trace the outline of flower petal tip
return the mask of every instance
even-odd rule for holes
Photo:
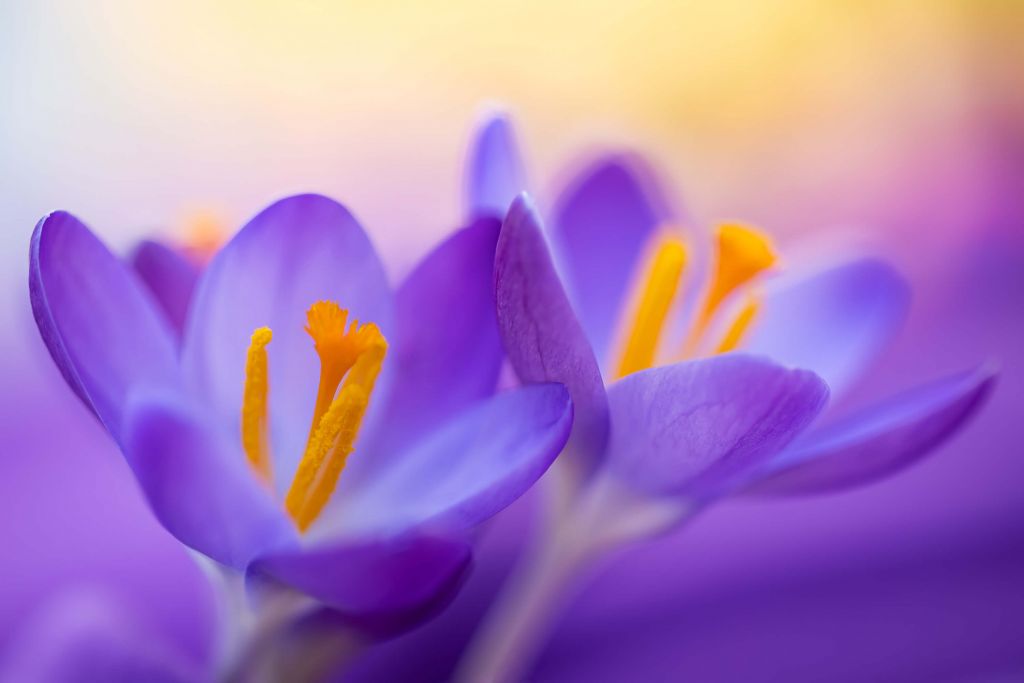
[[[173,384],[177,381],[174,335],[149,294],[129,267],[109,250],[78,218],[65,211],[56,211],[46,216],[37,225],[30,240],[29,269],[30,302],[37,326],[50,354],[70,387],[116,438],[119,434],[124,400],[131,389],[141,384]]]
[[[769,496],[796,495],[834,492],[872,483],[899,472],[925,457],[961,429],[983,404],[994,389],[999,374],[994,363],[988,362],[974,369],[942,378],[898,395],[819,430],[809,432],[766,468],[762,475],[744,490],[745,494]]]
[[[503,109],[487,111],[475,134],[468,155],[465,183],[469,218],[485,215],[503,216],[514,197],[526,187],[526,176],[511,117]]]
[[[597,360],[558,277],[538,215],[530,205],[529,197],[522,195],[513,202],[502,226],[496,251],[494,276],[497,317],[506,352],[519,379],[525,383],[560,382],[568,387],[574,403],[574,429],[572,450],[590,466],[602,457],[608,433],[608,409],[603,380]]]

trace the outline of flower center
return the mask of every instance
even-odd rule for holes
[[[332,494],[356,439],[387,350],[387,342],[377,326],[372,323],[360,325],[355,319],[348,325],[348,312],[334,302],[318,301],[308,309],[306,330],[313,340],[321,365],[317,396],[305,450],[285,499],[285,508],[301,532],[305,531],[316,519]],[[242,442],[247,458],[258,476],[269,483],[272,477],[267,433],[268,395],[267,346],[273,334],[264,326],[254,331],[248,352],[242,411]]]
[[[727,223],[716,230],[716,261],[708,288],[685,338],[682,351],[682,358],[695,357],[706,340],[709,328],[724,302],[736,291],[746,288],[747,300],[714,349],[714,353],[723,353],[737,347],[756,316],[760,306],[760,298],[750,286],[755,278],[775,264],[776,257],[768,237],[753,228]],[[632,304],[627,310],[628,315],[616,376],[620,377],[654,366],[666,321],[673,303],[677,299],[686,259],[686,247],[680,238],[662,233],[656,236]]]

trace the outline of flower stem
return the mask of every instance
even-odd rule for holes
[[[218,599],[218,650],[213,677],[226,683],[267,683],[280,680],[322,680],[361,650],[365,643],[352,632],[343,621],[308,597],[282,587],[268,587],[258,601],[246,594],[244,577],[196,553],[194,557],[210,581],[211,587]]]
[[[565,586],[585,554],[577,539],[565,538],[564,527],[559,525],[542,536],[517,567],[469,648],[456,675],[456,680],[471,683],[483,682],[500,683],[522,680],[549,634],[553,622],[564,606]]]
[[[502,591],[459,665],[455,678],[464,683],[510,683],[525,679],[572,595],[572,591],[583,585],[570,583],[585,563],[613,547],[665,531],[685,519],[692,511],[690,507],[677,500],[663,501],[650,500],[624,488],[608,475],[600,475],[580,489],[570,489],[568,497],[558,478],[541,480],[549,494],[541,532],[535,545],[529,548]]]

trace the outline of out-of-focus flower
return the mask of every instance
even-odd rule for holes
[[[137,245],[130,258],[131,265],[150,292],[173,332],[179,342],[184,332],[189,304],[202,269],[200,264],[177,249],[160,242],[146,239]]]
[[[69,385],[118,442],[158,520],[182,542],[228,568],[244,572],[252,588],[283,584],[335,610],[351,624],[382,629],[406,623],[435,608],[458,584],[471,554],[465,533],[513,501],[545,471],[568,437],[572,412],[567,390],[555,384],[526,387],[492,396],[502,356],[489,289],[498,223],[480,218],[432,251],[393,295],[369,238],[345,208],[323,196],[305,195],[282,200],[255,217],[212,259],[195,288],[179,356],[173,331],[133,274],[76,218],[60,211],[41,220],[32,238],[30,269],[31,300],[40,332]],[[346,324],[348,311],[366,323]]]
[[[226,240],[226,235],[221,222],[212,213],[204,212],[196,215],[188,222],[184,240],[179,243],[171,243],[149,238],[141,240],[132,251],[129,261],[132,267],[149,290],[180,342],[187,319],[188,307],[202,271]]]
[[[666,531],[726,494],[785,494],[830,491],[872,481],[915,461],[955,431],[982,401],[992,386],[994,372],[985,368],[952,375],[848,417],[807,430],[825,402],[825,387],[814,374],[784,367],[808,368],[822,377],[834,394],[841,392],[881,347],[904,316],[909,292],[901,277],[879,261],[860,259],[805,276],[764,283],[777,258],[769,240],[757,230],[741,225],[720,225],[713,238],[714,258],[694,266],[682,226],[686,216],[672,212],[646,171],[635,171],[637,162],[615,157],[589,168],[555,205],[551,257],[538,215],[524,196],[514,199],[503,224],[496,255],[495,280],[499,325],[512,364],[522,382],[564,382],[577,409],[573,433],[563,459],[573,464],[542,539],[489,618],[461,670],[465,679],[512,680],[526,672],[562,599],[562,587],[586,561],[613,545]],[[520,164],[507,121],[499,118],[484,126],[471,171],[486,177],[520,179]],[[471,201],[471,208],[485,214],[499,196],[512,197],[522,187],[470,181],[468,186],[488,188],[486,201]],[[480,170],[490,164],[507,164],[511,171]],[[697,295],[681,296],[684,281]]]
[[[0,337],[5,349],[2,372],[14,391],[0,395],[0,433],[6,446],[0,467],[0,499],[3,503],[0,543],[5,549],[4,587],[0,592],[0,681],[66,681],[111,680],[98,672],[118,661],[125,662],[125,671],[158,650],[190,671],[202,671],[212,658],[216,641],[214,625],[216,608],[208,582],[185,550],[155,522],[106,434],[71,395],[32,328],[27,299],[16,320]],[[114,654],[120,642],[127,648],[124,660]]]
[[[167,634],[156,633],[139,622],[114,594],[94,588],[80,587],[61,593],[46,601],[17,632],[5,658],[0,659],[0,682],[32,681],[38,683],[89,683],[93,681],[150,681],[154,683],[183,683],[208,680],[211,674],[201,665],[191,660]]]

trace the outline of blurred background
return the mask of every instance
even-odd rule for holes
[[[752,679],[769,661],[781,678],[797,676],[813,663],[847,666],[853,680],[927,669],[923,680],[1024,666],[1024,420],[1024,5],[1017,0],[722,0],[718,2],[474,2],[436,3],[55,1],[0,3],[0,378],[0,548],[0,657],[38,610],[83,587],[117,594],[146,629],[184,632],[184,645],[202,657],[213,619],[201,575],[151,518],[119,456],[65,388],[40,348],[27,306],[27,240],[36,221],[54,208],[74,211],[115,248],[126,251],[143,235],[184,241],[199,222],[234,230],[269,201],[297,191],[322,191],[350,205],[385,254],[396,278],[462,215],[461,170],[469,131],[487,102],[500,102],[516,116],[532,181],[544,204],[579,158],[603,150],[635,149],[652,159],[701,223],[734,217],[762,226],[785,245],[852,237],[896,263],[914,283],[915,303],[907,328],[851,401],[993,358],[1003,373],[992,401],[970,427],[930,460],[889,481],[848,494],[782,503],[732,503],[714,511],[658,552],[678,555],[678,580],[646,581],[637,554],[612,563],[588,595],[609,598],[600,614],[636,623],[637,641],[615,644],[647,658],[658,634],[677,645],[672,666]],[[544,664],[555,671],[601,640],[600,629],[569,626]],[[575,610],[600,612],[585,595]]]

